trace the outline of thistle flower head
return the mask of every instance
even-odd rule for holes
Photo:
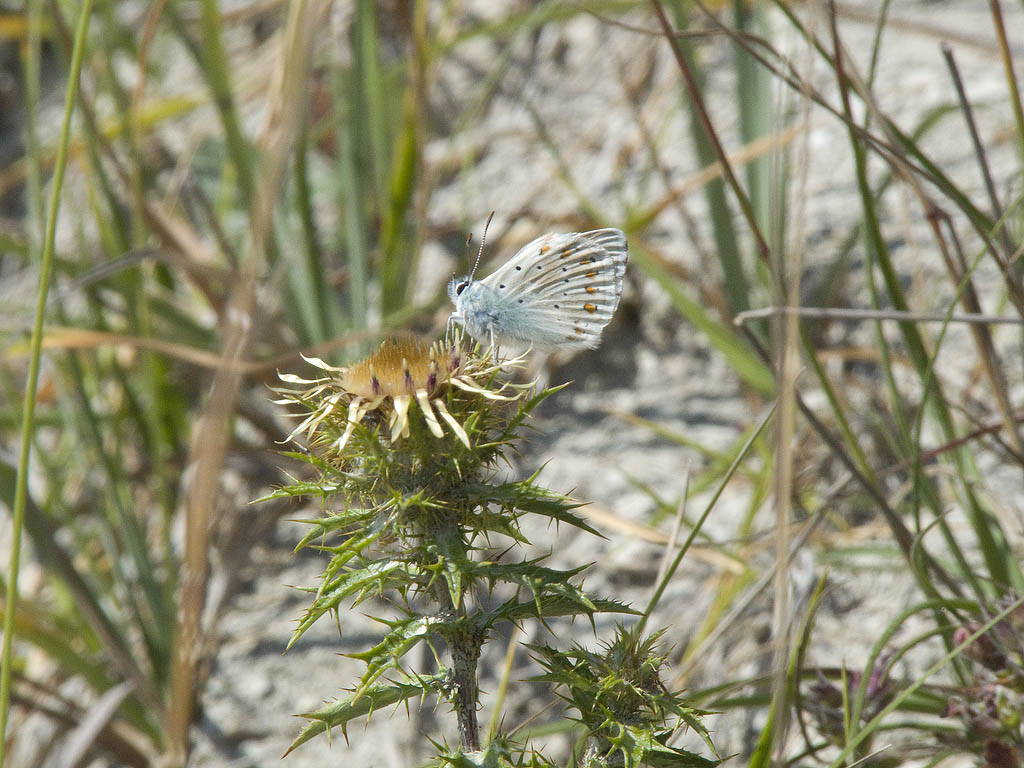
[[[324,443],[322,425],[337,423],[344,424],[339,434],[330,438],[326,447],[333,453],[342,454],[359,424],[387,425],[387,440],[393,443],[410,437],[412,419],[419,417],[433,436],[445,437],[445,427],[469,449],[470,439],[466,429],[445,403],[452,388],[488,401],[511,401],[520,397],[527,388],[504,381],[498,381],[495,376],[502,369],[520,364],[522,358],[500,361],[488,356],[465,351],[460,345],[439,342],[429,345],[417,340],[406,339],[385,341],[365,359],[347,367],[334,367],[318,358],[303,358],[325,373],[320,378],[306,379],[287,373],[278,374],[285,384],[302,386],[300,390],[277,388],[281,404],[301,404],[310,409],[303,420],[289,435],[290,440],[304,434],[311,442]]]

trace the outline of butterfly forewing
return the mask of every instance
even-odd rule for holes
[[[498,341],[520,341],[542,348],[565,347],[596,347],[599,341],[601,331],[614,313],[621,293],[627,258],[625,235],[618,229],[603,229],[584,233],[546,234],[530,242],[495,272],[467,289],[488,310],[484,312],[475,308],[469,312],[475,318],[486,318]]]

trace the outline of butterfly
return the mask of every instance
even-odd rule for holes
[[[460,325],[478,341],[496,346],[504,344],[516,347],[532,346],[541,350],[594,348],[599,344],[601,332],[611,319],[620,299],[628,257],[626,237],[620,229],[608,228],[579,233],[547,233],[530,242],[493,273],[479,281],[471,275],[452,279],[447,292],[456,308],[448,320]]]

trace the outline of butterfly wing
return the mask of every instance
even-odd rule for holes
[[[539,348],[594,348],[599,343],[600,333],[610,320],[619,302],[628,255],[625,235],[621,230],[609,228],[582,233],[548,234],[533,240],[494,273],[480,281],[496,298],[494,302],[505,310],[496,319],[494,331],[498,338],[530,343]]]

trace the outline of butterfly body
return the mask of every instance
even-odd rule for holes
[[[621,295],[628,256],[625,235],[621,230],[609,228],[580,233],[546,234],[530,242],[491,275],[477,281],[468,276],[452,279],[447,291],[456,308],[450,318],[482,343],[544,349],[597,347],[603,329],[611,319]]]

